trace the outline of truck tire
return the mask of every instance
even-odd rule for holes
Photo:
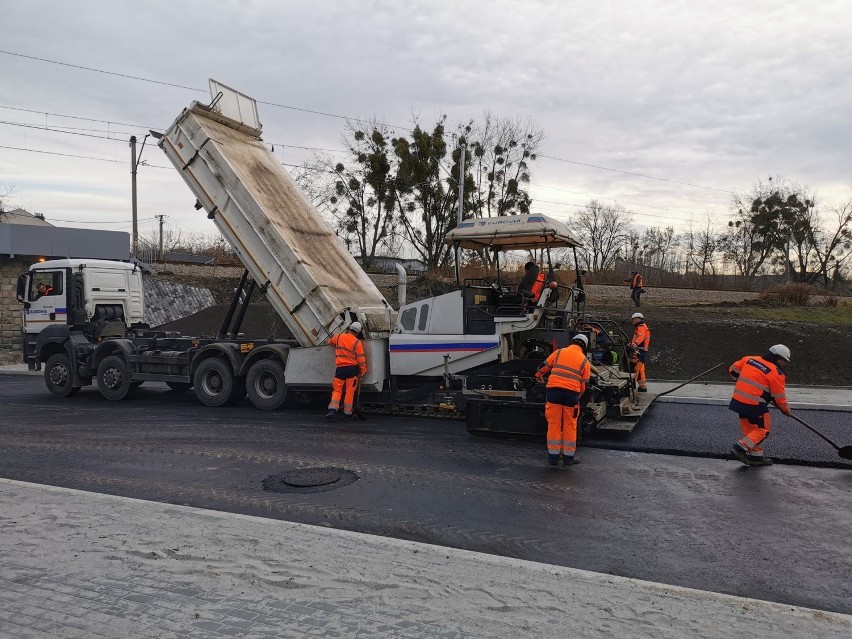
[[[127,364],[124,359],[118,356],[112,355],[103,359],[100,363],[97,369],[97,385],[102,396],[111,401],[119,401],[125,399],[133,389]]]
[[[263,410],[275,410],[282,406],[287,399],[288,390],[285,384],[284,369],[276,359],[263,359],[253,364],[249,370],[246,379],[247,392],[249,399],[254,406]]]
[[[240,390],[228,363],[221,359],[214,357],[201,362],[195,372],[193,386],[199,401],[208,406],[222,406],[234,402]],[[246,388],[243,383],[242,388]]]
[[[192,388],[192,382],[187,382],[165,381],[166,385],[171,389],[179,392],[186,391]]]
[[[44,377],[45,383],[49,391],[55,395],[61,397],[68,397],[74,395],[79,391],[79,387],[72,387],[73,377],[70,360],[65,353],[56,353],[47,360],[44,371]]]

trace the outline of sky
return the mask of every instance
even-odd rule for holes
[[[547,134],[540,156],[532,165],[532,210],[566,221],[593,197],[628,206],[638,227],[673,225],[679,231],[709,215],[720,225],[726,221],[733,191],[746,191],[758,180],[779,174],[810,188],[824,205],[852,199],[852,82],[852,4],[846,0],[799,1],[729,0],[701,3],[663,0],[527,1],[361,0],[357,2],[228,1],[111,1],[0,0],[0,186],[14,189],[6,204],[41,213],[57,226],[131,230],[130,136],[165,129],[193,99],[208,103],[207,78],[214,78],[267,104],[258,105],[265,137],[284,164],[301,164],[312,152],[295,146],[341,150],[345,118],[377,118],[395,126],[410,126],[413,114],[428,126],[444,113],[451,124],[479,117],[486,110],[505,118],[533,118]],[[138,173],[139,230],[144,237],[153,234],[157,215],[166,215],[169,227],[186,234],[214,232],[213,223],[193,207],[195,199],[157,146],[147,144]]]

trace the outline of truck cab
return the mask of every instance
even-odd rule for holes
[[[49,344],[65,340],[70,336],[72,328],[94,341],[107,336],[123,335],[130,325],[142,322],[144,310],[144,297],[141,273],[133,264],[109,260],[57,259],[33,264],[28,272],[19,276],[17,284],[17,300],[23,304],[23,356],[31,370],[40,370],[42,365],[53,353]]]

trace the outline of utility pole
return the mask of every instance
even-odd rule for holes
[[[163,241],[163,229],[165,214],[162,214],[154,216],[159,220],[159,259],[164,262]]]
[[[460,151],[458,186],[459,197],[457,219],[457,226],[461,225],[463,218],[464,188],[465,164],[465,146],[461,146]],[[460,250],[458,244],[456,244],[455,251],[455,258],[457,282],[460,282]]]
[[[131,159],[132,193],[132,235],[133,257],[137,257],[138,253],[138,226],[137,203],[137,168],[136,145],[137,139],[135,135],[130,137]]]
[[[137,257],[138,251],[138,218],[137,195],[137,172],[146,141],[149,136],[147,133],[143,139],[138,158],[136,152],[136,144],[137,140],[136,136],[130,136],[131,158],[132,194],[132,222],[133,258]]]

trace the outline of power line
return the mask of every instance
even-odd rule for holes
[[[0,148],[4,149],[36,153],[58,156],[67,157],[120,164],[129,164],[129,162],[125,162],[118,160],[113,160],[105,158],[99,158],[88,156],[55,152],[2,145],[0,145]],[[141,166],[160,169],[167,169],[171,170],[174,167],[169,167],[144,163]]]
[[[78,65],[32,56],[6,51],[0,50],[0,53],[8,55],[72,68],[130,79],[141,81],[193,91],[197,91],[206,92],[206,91],[192,87],[130,75]]]
[[[581,195],[595,199],[604,199],[633,206],[637,206],[673,212],[674,213],[682,213],[693,216],[694,212],[668,208],[666,207],[631,202],[617,198],[574,191],[562,188],[530,182],[531,185],[563,192],[570,193],[577,195]]]
[[[57,222],[89,224],[107,224],[111,225],[130,224],[132,220],[101,221],[89,220],[69,220],[50,217],[48,221]],[[137,221],[147,221],[155,219],[155,217],[151,217],[149,218],[143,218]],[[39,213],[47,217],[51,214]]]
[[[78,65],[1,50],[0,53],[78,69],[85,70],[130,79],[205,93],[206,90],[167,82]],[[599,165],[542,154],[538,154],[538,157],[613,172],[685,186],[715,191],[730,194],[729,190],[639,173],[606,167]],[[359,120],[352,117],[267,101],[257,100],[258,103],[276,107],[346,120]],[[387,125],[399,129],[410,130],[410,128],[391,125]]]
[[[105,136],[97,135],[90,133],[84,133],[77,131],[67,131],[54,128],[50,128],[46,126],[24,123],[20,123],[5,121],[0,121],[0,125],[14,126],[33,129],[46,132],[59,133],[99,139],[112,140],[116,140],[121,141],[121,138],[116,138]]]
[[[686,186],[721,192],[731,195],[732,191],[728,190],[675,180],[653,176],[627,171],[605,167],[598,165],[571,160],[548,155],[538,154],[537,158],[544,158],[567,163],[613,172],[654,180]]]
[[[149,130],[157,127],[148,127],[141,125],[127,123],[108,120],[62,114],[10,106],[6,105],[0,105],[0,108],[31,113],[40,114],[57,117],[110,124],[114,124],[136,128],[143,130]]]

